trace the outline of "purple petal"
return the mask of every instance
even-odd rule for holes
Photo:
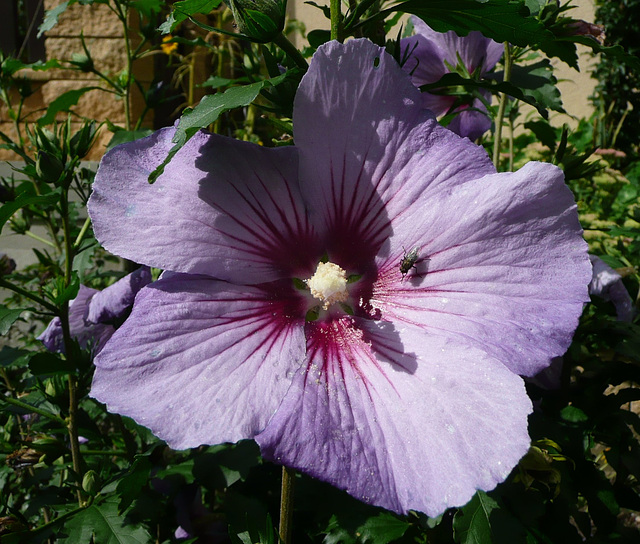
[[[531,406],[521,379],[482,352],[426,334],[419,328],[404,325],[401,332],[388,323],[346,318],[329,324],[320,323],[308,326],[308,359],[306,368],[299,372],[282,405],[263,433],[256,437],[265,458],[301,470],[347,491],[355,497],[400,513],[416,509],[435,517],[449,507],[465,504],[478,489],[490,490],[503,480],[528,448],[527,419]]]
[[[300,298],[288,282],[257,287],[237,286],[202,276],[169,274],[139,292],[131,315],[95,360],[96,370],[90,395],[108,405],[109,411],[128,416],[149,428],[172,447],[178,449],[250,438],[262,430],[277,408],[290,385],[292,377],[304,360],[303,312]]]
[[[93,324],[85,322],[84,316],[91,299],[100,291],[80,285],[78,295],[69,305],[69,319],[70,335],[77,340],[82,349],[91,348],[94,352],[98,352],[115,331],[114,327],[106,324]],[[48,351],[64,353],[65,351],[61,319],[56,317],[49,324],[45,330],[36,338],[42,342]]]
[[[437,124],[430,114],[421,108],[420,93],[391,56],[367,40],[352,40],[344,44],[330,42],[319,48],[297,92],[294,111],[294,135],[300,158],[300,183],[312,220],[324,237],[329,258],[344,267],[356,270],[372,258],[391,235],[390,218],[401,212],[415,200],[425,185],[454,184],[495,171],[485,151],[468,141],[462,140]]]
[[[636,312],[633,301],[623,283],[620,275],[600,258],[594,255],[588,255],[593,266],[591,283],[589,285],[589,291],[591,295],[599,296],[605,300],[613,303],[617,313],[618,320],[623,321],[631,322]]]
[[[181,272],[207,275],[237,283],[257,283],[288,277],[310,267],[308,253],[316,247],[297,184],[298,168],[295,148],[266,149],[256,145],[202,132],[195,135],[168,164],[163,175],[151,186],[147,180],[150,173],[166,156],[172,146],[173,129],[164,129],[144,139],[118,146],[105,155],[98,171],[89,203],[89,210],[98,240],[112,253],[151,266]],[[301,248],[297,258],[291,255],[290,247]]]
[[[114,284],[95,294],[88,303],[86,313],[84,317],[86,322],[93,323],[112,323],[126,316],[133,304],[136,295],[139,290],[152,281],[151,272],[148,267],[142,266],[130,274],[122,278]]]
[[[433,62],[442,63],[446,60],[450,65],[455,66],[459,63],[456,55],[459,55],[468,71],[472,74],[479,66],[481,75],[485,74],[493,68],[501,58],[504,49],[503,45],[485,37],[479,31],[472,31],[466,36],[459,36],[453,31],[442,33],[435,31],[414,15],[411,19],[415,29],[416,35],[424,37],[431,45],[430,50],[421,45],[415,50],[414,55],[426,64]],[[439,49],[439,53],[436,57],[433,54],[434,48]]]
[[[389,254],[378,256],[379,281],[374,288],[372,304],[382,312],[383,318],[421,325],[426,335],[438,334],[480,347],[518,374],[532,376],[549,364],[551,358],[563,354],[569,345],[584,304],[588,300],[587,285],[592,274],[573,196],[564,183],[561,170],[549,164],[529,163],[518,172],[495,174],[459,185],[452,184],[445,190],[424,189],[415,203],[392,222],[394,233]],[[408,248],[418,248],[420,262],[404,281],[398,266]],[[438,210],[434,214],[424,210]]]
[[[463,109],[457,114],[447,126],[447,128],[462,137],[466,137],[473,141],[479,138],[491,128],[492,121],[488,116],[486,108],[480,100],[475,99],[472,105],[473,109]]]

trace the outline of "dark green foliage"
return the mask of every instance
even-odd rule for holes
[[[614,147],[627,153],[629,161],[637,159],[638,147],[637,127],[640,122],[640,70],[621,59],[603,55],[593,71],[599,82],[592,100],[600,113],[601,123],[598,133],[598,144],[602,147]],[[596,22],[604,26],[607,44],[619,45],[628,53],[640,58],[640,44],[638,37],[640,30],[640,0],[597,0]]]

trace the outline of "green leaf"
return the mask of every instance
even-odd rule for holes
[[[68,537],[57,541],[61,544],[89,544],[93,542],[104,544],[147,544],[154,541],[150,535],[144,527],[127,523],[125,516],[118,514],[117,497],[111,497],[100,504],[94,504],[76,514],[64,523],[64,530]]]
[[[14,58],[7,58],[1,65],[1,71],[7,76],[11,76],[21,69],[30,69],[36,71],[44,71],[53,68],[60,68],[61,66],[59,62],[55,59],[51,59],[45,62],[40,60],[33,63],[24,63],[18,59]]]
[[[201,13],[207,14],[219,6],[222,0],[184,0],[173,3],[173,10],[167,18],[165,22],[160,25],[159,29],[163,35],[171,32],[177,25],[185,20],[190,16],[194,14]]]
[[[447,87],[457,87],[462,86],[468,88],[480,88],[488,90],[495,94],[504,93],[520,100],[535,107],[544,118],[548,118],[548,112],[544,106],[536,101],[534,97],[528,96],[519,88],[509,82],[497,82],[487,79],[478,80],[465,78],[456,73],[447,73],[441,79],[434,83],[422,85],[420,91],[432,91]]]
[[[43,352],[32,356],[29,361],[29,369],[34,376],[51,376],[57,374],[69,374],[76,371],[76,366],[71,360],[63,359],[53,353]]]
[[[206,127],[216,121],[220,114],[235,108],[247,106],[254,101],[262,89],[268,86],[275,86],[284,81],[291,70],[275,78],[264,80],[244,86],[232,87],[221,93],[205,96],[196,107],[181,116],[175,135],[172,140],[175,145],[171,148],[168,155],[164,160],[149,176],[149,182],[153,183],[163,172],[166,166],[180,149],[202,128]]]
[[[46,11],[43,21],[39,28],[37,36],[39,38],[46,32],[52,29],[56,25],[58,21],[58,17],[66,10],[68,6],[74,4],[77,0],[68,0],[63,2],[50,10]]]
[[[21,367],[28,363],[31,354],[32,353],[26,350],[14,348],[7,346],[3,346],[0,350],[0,367]]]
[[[327,534],[324,540],[324,544],[335,544],[353,542],[365,542],[369,544],[387,544],[401,538],[405,533],[410,525],[405,519],[402,519],[388,512],[382,512],[368,518],[356,527],[344,527],[338,516],[332,516],[327,527]]]
[[[26,310],[22,309],[11,309],[4,306],[0,304],[0,335],[5,335],[9,330],[15,321],[17,321],[22,313]]]
[[[116,492],[119,496],[120,500],[118,508],[120,512],[124,511],[132,504],[133,500],[139,496],[142,490],[149,480],[150,473],[153,466],[148,456],[153,452],[153,449],[146,453],[137,455],[129,471],[123,478],[119,480],[116,488]]]
[[[0,207],[0,234],[6,223],[15,212],[29,205],[48,206],[55,203],[60,199],[58,191],[53,191],[45,195],[36,195],[32,186],[27,188],[14,200],[5,204]]]
[[[563,408],[560,413],[562,420],[572,423],[578,423],[588,421],[589,417],[585,414],[583,410],[571,405],[570,405]]]
[[[59,96],[50,103],[44,116],[40,117],[37,122],[39,126],[44,126],[53,123],[57,114],[63,111],[68,111],[71,107],[76,105],[81,97],[90,90],[101,89],[98,87],[93,86],[91,87],[84,87],[80,89],[67,91]]]
[[[417,15],[436,31],[441,32],[452,30],[461,36],[465,36],[471,31],[476,30],[498,42],[506,42],[523,47],[528,46],[540,49],[550,56],[556,56],[574,68],[578,68],[575,44],[559,39],[536,17],[531,16],[528,8],[522,0],[428,0],[409,0],[395,6],[387,11],[401,11]]]
[[[255,442],[251,440],[245,440],[234,444],[224,444],[216,446],[212,446],[195,458],[193,469],[193,476],[207,488],[211,491],[230,487],[238,481],[244,481],[248,477],[250,470],[259,464],[260,460],[259,450]]]
[[[108,144],[106,149],[107,151],[116,146],[123,143],[130,142],[146,137],[154,132],[150,129],[142,129],[138,130],[134,130],[130,131],[124,130],[120,130],[116,131],[111,139]]]
[[[426,2],[422,0],[409,0],[394,7],[394,11],[402,11],[416,15],[425,21],[430,27],[439,32],[454,31],[461,36],[466,36],[470,31],[477,30],[487,37],[491,38],[498,42],[509,42],[516,45],[526,46],[539,43],[547,39],[553,38],[553,34],[544,28],[543,24],[535,18],[530,16],[529,11],[523,3],[517,0],[489,0],[482,2],[475,0],[430,0]]]
[[[457,512],[454,517],[453,525],[455,541],[460,544],[493,544],[495,540],[490,521],[490,516],[492,512],[498,508],[497,502],[482,491],[478,491],[471,501]]]
[[[513,65],[510,82],[521,89],[524,94],[531,97],[539,104],[549,109],[559,112],[564,113],[560,92],[556,86],[557,80],[553,74],[553,69],[549,60],[543,59],[533,64],[525,65]]]

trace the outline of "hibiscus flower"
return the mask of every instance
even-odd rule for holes
[[[101,291],[81,285],[77,297],[69,304],[69,324],[71,336],[77,340],[82,349],[91,349],[95,355],[113,334],[116,329],[127,316],[133,304],[135,296],[140,289],[152,281],[151,273],[148,267],[143,266]],[[38,338],[50,352],[65,352],[61,320],[56,316]]]
[[[433,30],[424,22],[415,16],[411,18],[416,34],[402,40],[401,45],[405,61],[403,65],[404,70],[411,74],[412,80],[417,87],[436,82],[462,62],[467,73],[484,76],[493,69],[502,56],[503,45],[484,37],[479,31],[473,31],[463,38],[452,31],[441,33]],[[491,120],[481,99],[475,98],[468,104],[456,105],[457,96],[437,93],[422,92],[423,106],[430,109],[438,118],[453,111],[458,113],[446,127],[459,135],[475,140],[491,128]],[[484,99],[490,102],[491,94],[487,91],[481,91]]]
[[[423,106],[420,93],[391,56],[365,39],[344,43],[330,42],[319,48],[297,91],[293,115],[295,146],[271,149],[203,132],[191,138],[152,186],[146,180],[172,147],[173,128],[164,129],[147,138],[115,147],[102,159],[88,206],[97,238],[110,252],[166,270],[160,279],[139,291],[131,315],[98,355],[91,394],[113,411],[131,417],[177,449],[254,438],[265,457],[331,483],[362,500],[398,512],[418,510],[434,516],[503,481],[528,448],[527,417],[532,408],[519,374],[533,375],[567,349],[588,293],[591,270],[572,195],[556,166],[532,162],[516,173],[497,173],[483,149],[441,127]]]

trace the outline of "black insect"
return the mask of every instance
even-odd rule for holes
[[[404,279],[411,269],[417,270],[416,264],[419,259],[419,253],[418,255],[419,247],[415,247],[408,252],[403,248],[404,252],[403,258],[401,259],[399,268],[402,275],[402,279]]]

